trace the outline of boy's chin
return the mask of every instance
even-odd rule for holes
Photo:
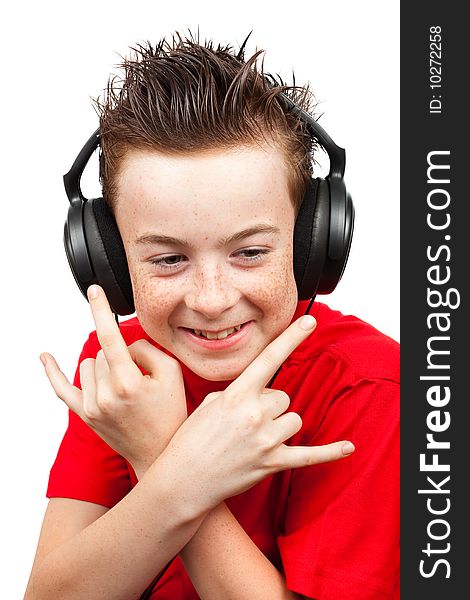
[[[190,361],[182,361],[190,370],[200,377],[208,381],[233,381],[241,374],[248,365],[249,364],[242,364],[242,362],[234,364],[219,364],[212,362],[208,362]]]
[[[187,366],[196,374],[202,378],[208,381],[231,381],[235,379],[243,372],[244,368],[232,369],[215,369],[199,368],[196,366],[192,367],[189,365]]]

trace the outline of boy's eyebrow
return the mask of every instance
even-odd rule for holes
[[[247,228],[229,236],[219,239],[218,246],[221,247],[235,241],[239,241],[246,238],[259,233],[275,234],[279,234],[280,230],[278,227],[263,223],[259,223],[251,227]],[[146,245],[165,244],[185,247],[191,249],[195,247],[192,244],[185,240],[180,239],[162,234],[151,233],[147,233],[138,237],[134,243],[137,245]]]

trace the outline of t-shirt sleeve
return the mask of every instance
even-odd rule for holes
[[[69,410],[69,420],[68,427],[59,448],[57,456],[50,472],[46,496],[50,498],[57,497],[71,498],[95,503],[111,508],[129,492],[132,486],[128,465],[124,458],[118,454],[103,441],[81,418]],[[80,357],[73,384],[81,389],[80,381],[79,364],[86,358],[95,358],[100,347],[97,338],[96,333],[92,333],[85,344]]]
[[[397,599],[399,594],[399,423],[398,382],[382,379],[360,379],[341,392],[329,405],[314,436],[306,443],[317,445],[343,440],[350,440],[357,446],[354,454],[339,461],[293,470],[284,529],[278,541],[288,586],[291,590],[317,600],[374,600]]]

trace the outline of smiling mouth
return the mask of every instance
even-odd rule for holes
[[[195,336],[210,340],[221,340],[233,335],[239,332],[243,328],[246,323],[242,323],[242,324],[223,330],[215,332],[216,331],[198,330],[200,329],[183,328],[191,333]]]

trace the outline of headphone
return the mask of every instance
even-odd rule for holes
[[[311,115],[303,110],[284,94],[279,94],[279,100],[285,103],[285,108],[304,122],[311,137],[316,140],[329,156],[330,168],[327,178],[311,178],[298,213],[294,230],[293,265],[299,300],[313,299],[317,293],[327,294],[333,291],[342,277],[350,251],[354,222],[354,206],[343,179],[345,167],[345,150],[337,145]],[[87,289],[92,283],[102,286],[115,315],[128,315],[135,312],[132,287],[124,246],[114,217],[103,198],[88,199],[83,196],[80,185],[81,176],[90,158],[99,145],[99,129],[97,129],[81,149],[70,170],[63,178],[66,192],[70,204],[64,228],[64,245],[69,264],[77,284],[85,298]]]

